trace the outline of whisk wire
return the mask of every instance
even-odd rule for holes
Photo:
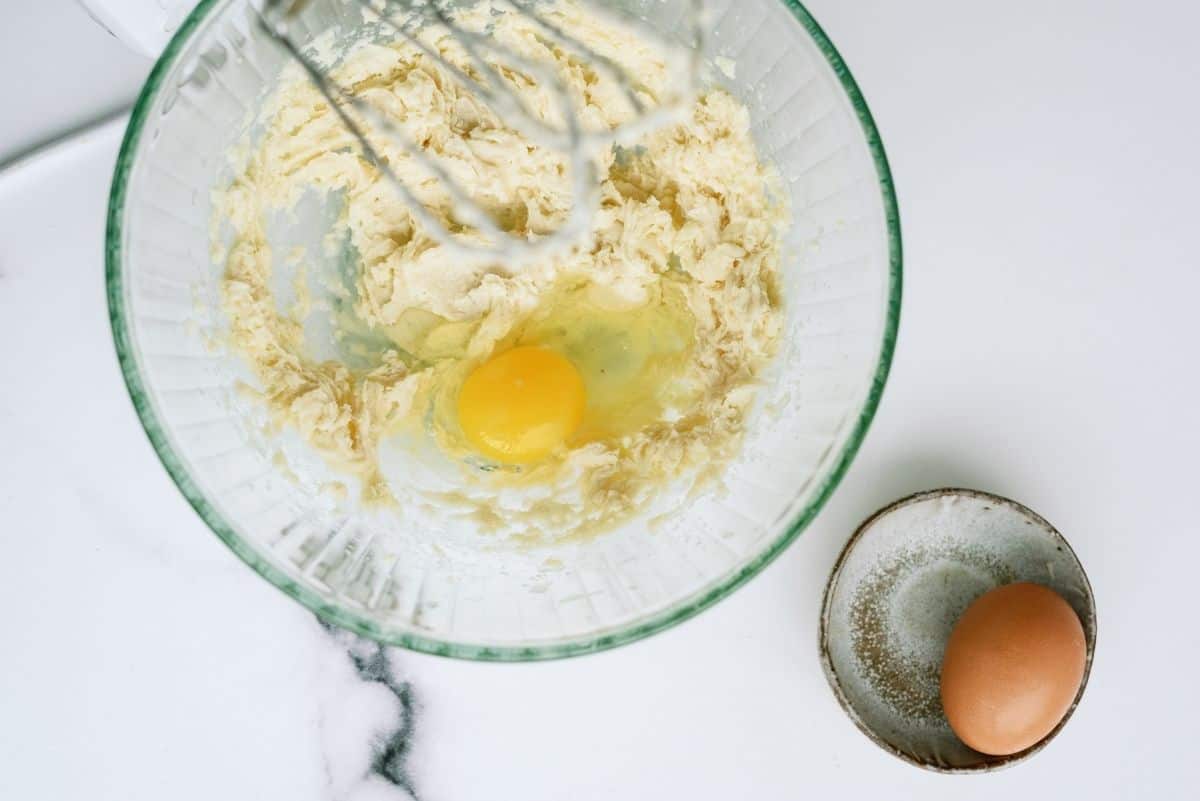
[[[654,108],[648,107],[639,88],[621,65],[581,42],[538,11],[526,0],[493,0],[532,22],[546,39],[582,58],[617,85],[632,107],[635,119],[613,130],[584,131],[563,79],[553,70],[496,43],[490,36],[477,33],[455,23],[453,16],[439,0],[352,0],[488,106],[501,122],[535,143],[564,154],[569,168],[573,202],[563,222],[550,234],[538,235],[504,230],[478,201],[397,122],[332,78],[292,37],[290,24],[308,0],[265,0],[257,19],[262,29],[297,63],[357,142],[365,159],[385,176],[420,227],[436,238],[452,257],[515,260],[557,251],[578,241],[585,232],[600,200],[591,152],[595,145],[620,141],[667,122],[678,113],[680,105],[696,91],[702,47],[701,0],[687,0],[692,9],[693,45],[685,85],[673,104],[657,97]],[[443,222],[396,172],[371,141],[356,115],[376,133],[386,136],[443,187],[453,206],[451,220],[474,229],[479,237],[466,237]],[[547,91],[563,125],[556,127],[531,110],[510,82],[481,54],[485,50]],[[479,79],[448,59],[420,35],[429,24],[442,28],[463,49]],[[397,9],[404,18],[400,21],[392,10]]]

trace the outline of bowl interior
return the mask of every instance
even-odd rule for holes
[[[152,72],[131,120],[114,179],[107,246],[110,309],[118,352],[132,397],[152,442],[181,490],[218,536],[259,573],[325,618],[379,640],[446,655],[485,659],[537,659],[582,653],[628,642],[682,620],[731,591],[776,555],[811,520],[850,462],[878,402],[892,352],[899,308],[900,262],[898,222],[882,147],[861,97],[832,46],[799,4],[769,0],[711,1],[707,56],[728,58],[735,66],[714,74],[750,107],[756,141],[782,177],[793,211],[783,266],[784,344],[763,390],[741,455],[725,474],[723,492],[707,492],[653,530],[644,519],[592,540],[536,549],[491,548],[392,518],[331,505],[287,479],[272,459],[278,442],[266,442],[237,388],[245,373],[237,357],[213,346],[222,325],[216,289],[223,267],[210,257],[211,193],[228,178],[227,149],[239,139],[284,63],[280,51],[257,30],[245,2],[206,0],[193,12]],[[325,0],[306,7],[304,29],[314,34],[333,29],[348,37],[358,24],[353,3]],[[646,0],[646,17],[664,31],[673,23],[663,4]]]
[[[855,533],[839,560],[826,591],[821,626],[821,653],[827,676],[839,700],[859,728],[888,751],[919,766],[949,772],[987,771],[1014,764],[1039,751],[1066,723],[1084,691],[1094,652],[1096,626],[1094,600],[1085,572],[1063,537],[1046,521],[1019,504],[1000,497],[967,490],[936,490],[901,500],[874,515]],[[941,708],[939,686],[940,666],[946,642],[955,623],[972,601],[992,588],[1017,581],[1036,582],[1057,591],[1073,608],[1083,624],[1087,647],[1086,669],[1075,702],[1056,728],[1040,742],[1012,756],[988,756],[970,749],[953,734]]]

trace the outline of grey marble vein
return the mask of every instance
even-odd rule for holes
[[[419,797],[415,789],[408,763],[414,737],[417,706],[413,689],[410,683],[399,678],[388,648],[368,639],[350,633],[322,621],[318,621],[336,645],[346,654],[358,680],[364,684],[382,689],[395,700],[397,715],[393,723],[368,736],[369,760],[365,777],[344,796],[329,776],[331,791],[338,801],[355,801],[359,799],[406,798],[416,801]],[[327,777],[330,772],[328,755],[324,754]],[[395,792],[384,792],[387,787]]]

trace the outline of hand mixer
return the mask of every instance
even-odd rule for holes
[[[538,145],[563,154],[570,169],[573,202],[565,220],[551,233],[535,237],[504,230],[449,172],[405,131],[404,121],[388,115],[339,84],[292,32],[309,0],[264,0],[255,7],[257,25],[300,66],[359,144],[363,156],[388,179],[419,225],[455,257],[517,260],[558,250],[575,242],[586,230],[598,204],[598,185],[591,156],[597,146],[629,140],[671,120],[691,101],[698,87],[703,49],[702,0],[672,0],[678,7],[680,40],[669,39],[652,27],[601,2],[589,1],[587,7],[653,41],[678,73],[679,85],[669,97],[650,99],[633,74],[559,27],[545,12],[546,4],[535,0],[485,0],[495,12],[518,14],[536,27],[539,37],[588,63],[617,86],[633,113],[630,120],[613,130],[585,130],[561,79],[549,68],[504,48],[485,33],[470,30],[456,22],[455,14],[464,4],[438,0],[343,0],[362,10],[363,18],[384,25],[397,40],[410,44],[488,106],[500,121]],[[82,0],[97,19],[117,35],[149,51],[173,27],[161,0]],[[444,188],[453,204],[453,218],[482,235],[470,240],[454,235],[387,163],[370,141],[369,132],[390,138]],[[496,65],[521,73],[549,91],[561,125],[548,124],[526,107]],[[471,73],[445,58],[422,38],[432,28],[444,31],[460,46],[472,68]]]

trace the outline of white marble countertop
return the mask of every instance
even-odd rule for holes
[[[1200,710],[1200,629],[1194,621],[1200,542],[1193,501],[1200,433],[1194,409],[1200,384],[1200,265],[1196,245],[1200,60],[1192,41],[1200,15],[1194,4],[1160,2],[1150,18],[1135,3],[1015,0],[1000,7],[935,0],[810,3],[865,86],[895,169],[906,242],[906,286],[899,352],[876,423],[841,489],[797,543],[751,584],[696,619],[641,643],[581,659],[530,665],[471,664],[388,650],[332,633],[242,565],[210,534],[171,484],[141,431],[119,377],[108,328],[102,270],[103,213],[120,122],[0,174],[0,514],[3,525],[0,598],[6,617],[0,674],[0,799],[360,801],[414,797],[429,801],[607,799],[962,798],[1179,798],[1195,794],[1192,736]],[[840,712],[821,672],[814,645],[821,587],[841,545],[862,517],[904,493],[940,485],[969,485],[1013,497],[1048,517],[1070,540],[1094,583],[1100,625],[1095,668],[1080,709],[1056,741],[1030,762],[997,774],[964,778],[922,773],[875,748]]]

